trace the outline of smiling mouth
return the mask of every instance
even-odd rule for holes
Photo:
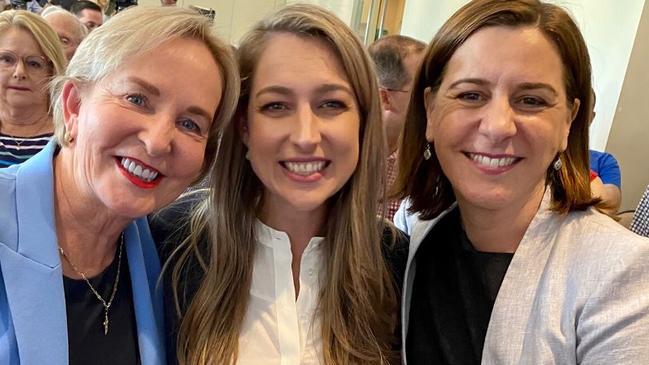
[[[470,153],[466,152],[465,155],[470,159],[479,165],[484,167],[491,168],[505,168],[513,165],[523,159],[515,156],[507,156],[493,157],[482,154],[476,153]]]
[[[161,179],[163,175],[158,171],[152,167],[148,166],[141,162],[127,157],[117,157],[119,165],[121,166],[121,171],[126,174],[130,179],[135,178],[145,183],[152,183],[157,180]]]
[[[302,162],[294,161],[281,161],[280,164],[285,168],[292,173],[302,176],[309,176],[321,172],[328,167],[331,161],[321,160],[316,161],[306,161]]]
[[[31,91],[31,89],[23,87],[13,86],[9,86],[6,88],[10,89],[22,91]]]

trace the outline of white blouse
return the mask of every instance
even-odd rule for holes
[[[299,283],[301,288],[296,302],[294,283],[291,266],[292,256],[288,234],[273,229],[258,221],[256,227],[257,243],[250,294],[250,299],[239,337],[238,364],[243,365],[275,364],[280,365],[306,365],[322,363],[322,344],[319,319],[315,314],[320,288],[319,282],[323,265],[323,237],[315,237],[311,239],[301,258]]]

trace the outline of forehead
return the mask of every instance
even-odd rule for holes
[[[75,20],[65,16],[57,14],[53,14],[45,18],[50,25],[58,34],[62,34],[69,35],[76,34],[78,30],[78,25]]]
[[[30,32],[19,27],[10,27],[1,33],[0,34],[0,49],[10,50],[25,55],[41,55],[42,52],[34,37],[32,36]]]
[[[80,18],[86,20],[92,20],[96,22],[94,23],[101,23],[103,19],[101,12],[95,10],[89,9],[83,9],[80,13]]]
[[[444,81],[449,77],[474,78],[480,78],[493,81],[508,80],[524,82],[545,82],[563,86],[563,64],[556,46],[539,30],[533,27],[515,27],[495,26],[481,29],[467,39],[464,44],[457,49],[446,66]]]
[[[288,33],[277,33],[269,36],[257,62],[254,73],[253,87],[265,84],[279,84],[283,85],[290,84],[296,87],[335,82],[349,85],[347,76],[337,54],[329,43],[322,39],[296,35]]]

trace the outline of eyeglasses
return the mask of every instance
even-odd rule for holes
[[[20,57],[11,51],[6,50],[4,51],[0,51],[0,69],[12,70],[16,67],[19,60],[22,60],[24,66],[29,74],[39,75],[48,73],[50,70],[51,62],[42,56],[36,56],[36,55]]]

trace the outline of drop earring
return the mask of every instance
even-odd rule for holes
[[[553,164],[553,167],[555,171],[559,171],[562,167],[563,164],[560,157],[557,157],[557,158]]]
[[[427,143],[425,150],[423,153],[423,156],[425,160],[429,160],[432,156],[431,148],[430,143]]]

